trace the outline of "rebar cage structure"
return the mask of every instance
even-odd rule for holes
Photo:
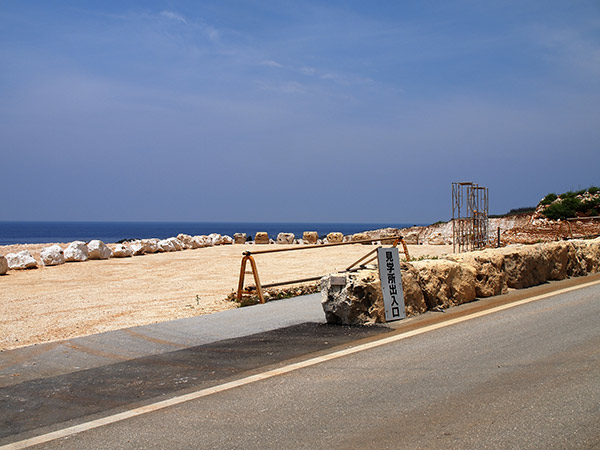
[[[456,252],[470,251],[476,249],[485,247],[488,241],[488,188],[481,186],[471,182],[454,182],[452,185],[452,212],[453,234],[453,251]]]

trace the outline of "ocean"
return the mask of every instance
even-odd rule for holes
[[[76,240],[89,241],[93,239],[98,239],[108,243],[112,243],[127,239],[158,238],[162,239],[174,236],[181,233],[192,235],[207,235],[213,233],[232,236],[236,233],[245,233],[250,236],[254,236],[256,232],[263,231],[267,232],[271,238],[275,239],[280,232],[292,233],[301,238],[304,231],[317,231],[320,236],[324,236],[330,232],[340,232],[346,235],[363,231],[389,227],[400,228],[410,227],[415,224],[399,223],[285,223],[265,222],[261,223],[243,222],[0,222],[0,245],[39,243],[70,242]]]

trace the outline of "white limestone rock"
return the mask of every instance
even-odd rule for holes
[[[234,239],[234,243],[236,244],[240,244],[242,245],[246,243],[247,237],[246,233],[235,233],[233,237]]]
[[[339,243],[343,242],[344,236],[342,233],[338,232],[332,232],[328,234],[327,234],[326,238],[328,243]]]
[[[295,235],[292,233],[279,233],[276,240],[277,244],[293,244],[295,239]]]
[[[112,251],[103,241],[99,240],[91,240],[87,246],[88,248],[88,258],[92,260],[100,260],[109,259],[112,255]]]
[[[305,244],[317,244],[317,242],[319,238],[318,233],[315,231],[306,231],[303,233],[303,237],[302,239]]]
[[[112,256],[115,258],[121,258],[130,257],[134,254],[131,248],[123,244],[116,244],[112,252]]]
[[[64,251],[65,262],[75,262],[86,261],[88,258],[88,248],[85,242],[81,241],[75,241],[70,243]]]
[[[188,249],[199,248],[194,246],[195,242],[192,236],[187,234],[185,234],[181,233],[177,235],[177,239],[181,242],[184,249]]]
[[[2,255],[0,255],[0,275],[5,275],[8,270],[8,263],[6,258]]]
[[[8,269],[17,269],[17,270],[37,268],[38,264],[31,254],[26,250],[16,253],[10,253],[6,255],[6,259],[8,264]]]
[[[204,235],[198,235],[193,237],[194,242],[196,246],[196,247],[193,248],[201,248],[208,247],[212,245],[211,241],[208,236]]]
[[[53,246],[43,248],[40,253],[41,258],[42,262],[45,266],[51,266],[60,265],[65,263],[64,250],[58,245],[51,245]]]
[[[161,240],[157,243],[159,253],[160,252],[173,252],[183,250],[183,245],[176,237],[173,237]]]
[[[221,238],[221,245],[230,245],[234,243],[234,242],[233,238],[227,235],[223,235]]]
[[[222,237],[220,234],[214,233],[212,233],[208,235],[208,239],[210,243],[211,246],[222,245]]]
[[[258,232],[255,234],[255,238],[254,240],[255,244],[259,244],[263,245],[265,244],[269,244],[269,237],[268,233],[264,232]]]

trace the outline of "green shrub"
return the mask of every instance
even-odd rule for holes
[[[587,192],[591,194],[597,194],[600,190],[600,188],[595,186],[592,186],[588,188]]]
[[[563,193],[558,196],[561,200],[564,199],[571,198],[575,198],[577,195],[577,193],[572,191],[568,191],[564,193]]]
[[[555,220],[571,218],[576,216],[576,212],[581,212],[582,204],[581,200],[576,197],[569,196],[564,198],[561,197],[561,201],[552,204],[545,209],[542,213],[545,216],[550,219]]]
[[[553,203],[558,197],[555,193],[549,193],[540,201],[540,205],[549,205]]]

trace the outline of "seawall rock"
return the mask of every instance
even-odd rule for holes
[[[327,234],[326,238],[328,243],[342,243],[344,238],[343,234],[339,232],[332,232],[328,234]]]
[[[277,237],[276,243],[279,244],[293,244],[295,240],[295,235],[292,233],[279,233]]]
[[[85,242],[81,241],[75,241],[70,243],[64,251],[65,261],[68,262],[77,262],[86,261],[88,258],[88,248]]]
[[[6,255],[6,260],[8,264],[8,268],[11,269],[23,270],[24,269],[32,269],[37,268],[38,264],[28,250],[24,250],[17,253],[10,253]]]
[[[234,241],[234,244],[242,244],[242,245],[246,243],[247,237],[246,233],[235,233],[233,237]]]
[[[269,242],[270,242],[268,233],[264,232],[256,232],[254,240],[256,245],[257,244],[269,244]]]
[[[315,231],[306,231],[303,233],[303,237],[302,239],[304,244],[317,244],[317,242],[319,238],[318,233]]]
[[[88,259],[99,260],[109,259],[112,255],[112,251],[103,241],[99,240],[91,240],[87,246],[88,248]]]
[[[123,244],[116,244],[113,249],[112,253],[112,257],[115,258],[122,258],[129,257],[133,256],[133,252],[131,248]]]
[[[58,245],[51,245],[53,246],[43,248],[40,252],[40,256],[43,264],[46,266],[51,266],[60,265],[65,263],[64,250]]]

